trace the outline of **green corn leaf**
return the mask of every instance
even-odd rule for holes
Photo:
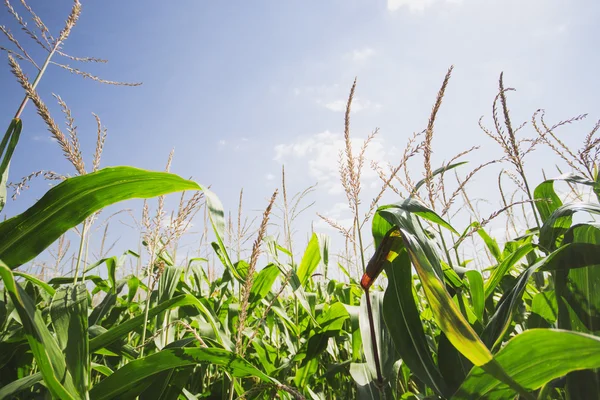
[[[482,275],[479,271],[473,270],[468,270],[465,275],[469,281],[469,287],[471,296],[471,300],[475,314],[479,322],[483,323],[483,318],[485,306],[484,288]]]
[[[348,313],[342,303],[338,302],[334,302],[333,304],[324,306],[323,312],[316,317],[318,327],[312,330],[306,346],[306,355],[303,361],[303,365],[307,362],[313,359],[322,353],[326,348],[330,338],[339,335],[344,323],[349,317]]]
[[[360,329],[359,314],[359,306],[351,306],[344,303],[344,306],[349,315],[351,329],[349,333],[352,335],[352,362],[357,362],[362,360],[362,353],[363,342],[361,333]]]
[[[85,399],[89,386],[90,359],[89,354],[88,323],[88,294],[85,284],[61,287],[55,293],[50,306],[50,312],[52,323],[60,349],[64,354],[66,366],[81,397]]]
[[[546,220],[540,230],[540,234],[539,243],[541,247],[549,251],[554,251],[557,247],[557,239],[566,232],[571,225],[572,220],[572,216],[574,213],[582,211],[596,214],[600,214],[600,205],[591,203],[570,203],[562,206],[555,210]]]
[[[152,378],[147,381],[151,381],[149,386],[139,395],[139,400],[165,400],[178,399],[179,394],[182,392],[183,387],[190,379],[194,371],[195,366],[188,366],[164,371],[160,373],[152,376]],[[124,397],[128,397],[133,394],[130,390]],[[139,386],[131,389],[135,391],[139,390]]]
[[[548,290],[537,294],[533,298],[531,308],[531,312],[536,315],[545,320],[550,324],[554,324],[557,320],[558,316],[558,309],[556,295],[554,290]]]
[[[104,365],[96,363],[91,363],[91,365],[92,369],[99,372],[105,376],[110,376],[110,375],[115,372],[110,368]]]
[[[422,244],[429,246],[428,240],[420,225],[414,223],[411,219],[395,213],[381,213],[393,221],[400,233],[400,237],[408,253],[412,264],[416,270],[425,293],[429,305],[440,328],[455,348],[476,366],[483,366],[486,370],[516,390],[526,399],[533,398],[525,389],[521,387],[494,361],[491,353],[465,319],[447,291],[436,270],[430,261],[439,260],[428,257],[431,253],[424,250]],[[409,233],[406,229],[411,229]]]
[[[316,374],[319,366],[318,359],[312,358],[307,362],[296,370],[296,373],[293,380],[294,384],[298,387],[304,387],[308,384],[310,379]]]
[[[513,312],[520,303],[527,284],[527,283],[535,271],[567,271],[571,269],[580,268],[600,264],[600,245],[585,243],[570,243],[556,250],[547,257],[539,261],[527,269],[520,275],[512,289],[505,293],[497,304],[495,313],[490,318],[482,336],[484,343],[491,348],[495,348],[499,347],[512,319]]]
[[[201,186],[172,174],[161,172],[152,172],[130,167],[111,167],[89,174],[70,178],[49,190],[37,203],[23,213],[0,223],[0,257],[12,270],[34,258],[67,231],[80,223],[94,212],[117,202],[133,198],[147,198],[182,190],[202,190]]]
[[[491,354],[465,319],[435,273],[419,244],[413,236],[407,232],[401,230],[401,235],[413,265],[417,271],[429,304],[440,327],[453,345],[475,365],[484,365],[493,359]]]
[[[43,376],[44,381],[53,396],[62,399],[73,400],[81,398],[75,387],[71,376],[67,369],[64,357],[56,341],[46,326],[39,310],[37,310],[31,298],[16,284],[12,272],[4,262],[0,261],[0,276],[9,295],[20,317],[26,337],[39,369]]]
[[[272,286],[279,275],[280,271],[276,265],[271,263],[264,268],[255,276],[250,293],[250,301],[251,305],[255,305],[268,294],[271,290]]]
[[[124,336],[106,346],[104,349],[96,350],[96,353],[101,353],[99,352],[105,351],[120,355],[124,357],[129,360],[138,358],[139,354],[131,345],[127,344],[128,337]],[[92,325],[88,327],[88,332],[90,340],[103,334],[109,331],[107,329],[99,325]]]
[[[600,367],[600,339],[593,336],[569,331],[544,329],[532,329],[524,332],[511,339],[494,357],[498,364],[523,387],[531,391],[536,390],[552,380],[563,376],[569,372]],[[481,399],[496,400],[513,398],[516,392],[495,378],[480,367],[475,366],[452,399]]]
[[[431,177],[433,177],[446,172],[447,171],[468,163],[467,161],[462,161],[464,162],[459,162],[441,167],[433,171]],[[428,181],[425,179],[421,179],[423,180],[418,181],[416,185],[415,185],[411,194],[412,195],[413,195]]]
[[[575,315],[569,315],[561,308],[559,328],[576,330],[586,333],[600,332],[600,291],[600,263],[581,268],[573,269],[556,276],[556,285],[557,295],[569,304]],[[570,228],[564,235],[564,243],[600,245],[600,224],[577,224]],[[583,326],[579,327],[578,320]],[[570,318],[574,321],[569,322]]]
[[[319,243],[319,238],[314,232],[308,244],[304,254],[297,272],[298,277],[302,286],[306,287],[309,280],[321,261],[321,253]]]
[[[148,318],[152,318],[165,310],[186,305],[191,305],[197,308],[207,320],[211,326],[219,343],[223,343],[220,337],[219,331],[215,321],[209,310],[197,299],[193,295],[183,294],[175,297],[154,307],[148,311]],[[90,352],[94,352],[107,346],[123,337],[133,330],[143,325],[145,315],[141,314],[119,325],[112,328],[106,332],[92,339],[89,344]]]
[[[404,362],[418,378],[441,395],[448,394],[444,381],[432,357],[413,294],[413,284],[410,261],[408,254],[399,241],[393,250],[399,254],[391,263],[386,266],[386,272],[388,279],[388,286],[385,293],[383,303],[383,314],[386,325],[394,342],[395,347],[401,356]],[[376,244],[380,247],[381,241],[389,229],[392,229],[391,225],[377,213],[373,220],[372,230]]]
[[[436,213],[416,198],[411,197],[401,202],[395,204],[379,207],[378,211],[384,211],[382,210],[393,211],[389,209],[397,209],[413,214],[430,221],[443,227],[458,235],[458,232],[448,223]]]
[[[600,262],[586,267],[555,273],[555,287],[558,310],[558,328],[593,334],[597,336],[600,331],[600,294],[598,289],[600,285]],[[581,371],[570,373],[567,377],[567,392],[572,400],[582,400],[588,398],[590,393],[600,393],[600,371]],[[600,224],[596,223],[578,224],[571,227],[564,235],[563,243],[580,244],[600,244]]]
[[[481,237],[489,251],[496,260],[496,261],[501,262],[502,260],[502,252],[501,252],[497,242],[495,239],[491,238],[483,228],[479,228],[477,231],[478,235]],[[479,223],[474,223],[477,224]]]
[[[102,400],[132,398],[137,390],[146,388],[148,383],[152,381],[160,372],[172,369],[206,363],[216,365],[224,369],[236,378],[254,377],[268,383],[274,382],[269,377],[242,358],[227,350],[215,348],[168,348],[147,357],[130,362],[122,367],[93,387],[90,393],[91,400]]]
[[[534,250],[532,243],[527,243],[522,245],[509,255],[504,257],[503,261],[493,270],[490,276],[486,281],[484,287],[484,292],[486,300],[493,293],[504,276],[506,276],[509,272],[521,259]]]
[[[54,288],[47,283],[29,274],[17,271],[13,271],[13,275],[21,277],[29,281],[38,286],[48,293],[50,296],[54,296],[55,292],[56,292]],[[72,281],[72,278],[70,278],[70,281]]]
[[[42,381],[43,377],[42,373],[39,372],[34,374],[21,378],[6,385],[0,388],[0,399],[18,399],[17,394],[25,390],[29,389],[38,382]]]
[[[227,249],[223,241],[225,234],[225,214],[223,206],[220,200],[214,193],[207,189],[203,189],[204,194],[208,210],[208,214],[217,242],[212,244],[213,248],[217,254],[222,263],[239,282],[243,283],[245,279],[232,262],[228,254]]]
[[[445,334],[441,332],[438,339],[437,360],[440,371],[448,388],[448,393],[454,393],[460,386],[472,368],[473,364],[468,361],[450,342]]]
[[[541,184],[536,187],[534,191],[534,199],[539,200],[534,203],[540,215],[543,223],[547,220],[553,212],[563,205],[562,201],[560,199],[554,190],[554,180],[547,180]]]

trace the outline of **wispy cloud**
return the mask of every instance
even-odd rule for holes
[[[368,100],[362,102],[360,98],[355,98],[352,103],[352,111],[353,113],[365,110],[372,109],[377,110],[381,108],[381,104],[375,103]],[[319,104],[332,111],[337,112],[345,112],[347,103],[347,100],[343,99],[339,99],[327,103],[317,100],[317,104]]]
[[[340,153],[345,147],[342,133],[333,133],[329,131],[319,133],[297,138],[292,142],[275,146],[275,160],[288,163],[295,162],[306,163],[309,175],[317,180],[321,186],[327,189],[328,193],[333,194],[342,193],[343,189],[339,181],[339,167],[338,162]],[[362,177],[365,184],[377,179],[376,173],[369,168],[370,161],[385,159],[394,149],[386,149],[381,140],[375,138],[370,144],[365,154],[366,161]],[[363,142],[363,138],[354,138],[351,145],[357,154]]]
[[[41,142],[48,142],[48,143],[57,141],[56,140],[56,139],[48,135],[35,135],[31,137],[31,140]]]

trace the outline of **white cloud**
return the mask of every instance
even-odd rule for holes
[[[388,10],[392,11],[396,11],[403,7],[408,7],[410,11],[415,12],[422,12],[426,9],[430,7],[435,3],[442,1],[440,0],[388,0],[387,3]],[[447,3],[458,4],[462,3],[462,0],[442,0]]]
[[[275,145],[275,161],[288,163],[295,162],[307,163],[309,175],[326,188],[330,194],[338,194],[344,192],[339,177],[339,154],[346,148],[342,133],[324,132],[298,138],[291,143]],[[369,167],[371,160],[380,160],[389,155],[381,140],[375,138],[369,145],[365,154],[366,159],[362,173],[364,183],[378,179],[376,173]],[[353,153],[357,155],[364,141],[360,138],[352,138],[352,145]]]
[[[352,53],[352,57],[354,61],[365,61],[370,58],[376,54],[375,50],[371,48],[366,48],[362,49],[355,49]]]
[[[374,103],[368,100],[366,101],[362,101],[358,98],[354,98],[352,104],[351,109],[353,113],[369,109],[379,109],[383,106],[377,103]],[[323,105],[326,108],[332,111],[337,112],[345,112],[347,103],[347,100],[338,99],[327,103],[317,100],[317,104]]]
[[[271,174],[273,173],[269,173],[264,177],[269,181],[271,181],[275,179],[275,175]]]
[[[227,143],[227,141],[225,140],[219,140],[218,143],[220,146],[225,146]]]
[[[346,107],[347,101],[343,100],[336,100],[331,102],[323,104],[326,108],[332,111],[337,112],[341,112],[345,111]],[[360,103],[356,102],[353,105],[352,111],[355,112],[362,110],[362,107]],[[319,100],[317,103],[322,104]]]

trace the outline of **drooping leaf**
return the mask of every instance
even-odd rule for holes
[[[562,202],[554,190],[554,180],[547,180],[535,188],[534,193],[534,199],[536,200],[535,205],[541,217],[542,222],[545,222],[553,212],[563,205]]]
[[[431,177],[434,177],[447,171],[468,163],[467,161],[462,161],[464,162],[459,162],[441,167],[437,169],[432,172]],[[423,180],[418,181],[416,185],[414,186],[412,194],[416,193],[427,181],[426,179],[421,179]]]
[[[383,303],[383,314],[386,325],[394,342],[395,347],[401,356],[404,362],[419,379],[425,383],[439,394],[444,395],[448,394],[442,377],[432,357],[413,294],[410,260],[406,250],[402,248],[393,249],[399,254],[391,263],[386,266],[386,272],[388,279],[388,286],[385,293]],[[392,226],[376,213],[373,222],[373,235],[378,245]]]
[[[400,232],[403,244],[407,251],[411,262],[418,274],[428,302],[437,323],[448,339],[457,350],[476,366],[486,366],[486,370],[519,392],[524,397],[529,399],[533,398],[521,387],[494,361],[491,353],[465,319],[456,305],[451,298],[432,263],[439,263],[438,259],[432,257],[432,250],[426,251],[421,245],[430,246],[429,240],[424,233],[419,225],[411,221],[412,216],[407,217],[393,213],[387,215],[383,209],[381,213],[396,225]]]
[[[429,304],[440,327],[453,345],[475,365],[483,365],[491,361],[492,355],[482,342],[462,315],[439,279],[436,275],[424,254],[418,242],[407,232],[401,231],[401,235],[413,265],[417,271]]]
[[[22,272],[17,271],[13,271],[13,275],[21,277],[29,281],[43,289],[51,296],[54,296],[55,292],[55,289],[53,288],[47,283],[43,281],[32,275]]]
[[[441,226],[458,235],[458,232],[448,223],[443,219],[434,211],[430,209],[417,198],[409,197],[409,198],[401,202],[390,205],[379,207],[378,211],[388,210],[396,208],[406,212],[411,213]]]
[[[0,258],[12,269],[17,267],[34,258],[68,230],[76,226],[93,213],[116,202],[134,198],[147,198],[183,190],[203,190],[198,184],[168,173],[147,171],[130,167],[111,167],[89,174],[70,178],[52,188],[37,202],[23,213],[0,223]]]
[[[568,203],[555,210],[546,220],[540,230],[540,236],[539,240],[540,246],[550,251],[554,251],[557,247],[556,243],[558,238],[566,232],[571,225],[572,217],[574,213],[583,211],[591,213],[600,214],[600,205],[591,203]]]

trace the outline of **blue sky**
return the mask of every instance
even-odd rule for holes
[[[80,130],[80,138],[90,164],[95,142],[95,111],[109,130],[102,165],[130,165],[150,169],[163,169],[171,147],[176,150],[172,171],[212,187],[228,209],[235,209],[239,191],[243,186],[248,211],[262,209],[279,181],[281,164],[285,164],[291,193],[320,182],[311,199],[317,202],[298,224],[301,233],[314,221],[318,230],[335,235],[315,216],[316,211],[345,222],[349,217],[337,179],[337,154],[342,144],[343,106],[354,77],[359,77],[352,123],[353,135],[360,140],[378,126],[381,132],[368,153],[370,159],[395,162],[412,132],[423,130],[438,89],[449,65],[456,66],[436,127],[434,142],[434,167],[475,144],[482,148],[468,157],[473,165],[502,156],[502,151],[478,129],[477,121],[482,114],[489,119],[499,73],[504,70],[506,85],[518,89],[508,97],[515,121],[529,120],[536,109],[545,108],[551,122],[588,112],[590,119],[567,131],[566,142],[578,145],[600,115],[598,107],[600,53],[595,51],[599,35],[600,2],[589,0],[387,0],[273,1],[236,2],[83,0],[83,15],[63,49],[72,55],[108,58],[110,63],[89,66],[88,71],[110,80],[144,82],[140,88],[108,87],[51,67],[38,89],[59,121],[61,114],[50,93],[58,93],[71,107]],[[24,131],[11,168],[11,181],[41,169],[73,174],[30,103],[23,117]],[[0,69],[0,119],[8,123],[24,95],[6,67]],[[59,32],[72,3],[68,1],[29,1],[53,32]],[[474,195],[490,201],[487,211],[499,208],[494,180],[501,167],[494,167],[471,184]],[[10,216],[27,208],[48,189],[47,183],[39,180],[15,202],[8,202],[5,212]],[[542,167],[554,174],[550,153],[542,149],[530,157],[532,180],[539,182]],[[379,183],[374,172],[364,173],[364,204],[368,204]],[[8,13],[1,12],[0,21],[27,43]],[[127,237],[127,227],[121,227],[113,235]],[[420,177],[423,171],[415,164],[413,177]],[[35,71],[26,65],[30,78]],[[532,136],[531,128],[523,133]]]

